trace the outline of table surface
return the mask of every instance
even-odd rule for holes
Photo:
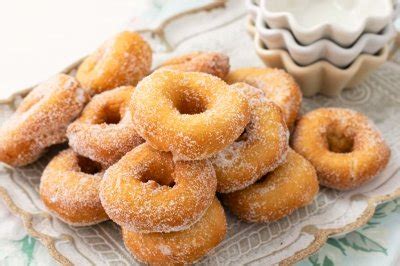
[[[330,238],[326,244],[315,254],[297,264],[302,266],[309,265],[321,266],[338,265],[400,265],[400,254],[398,251],[400,248],[400,198],[378,206],[372,219],[364,226],[358,230],[342,236]],[[52,258],[45,247],[38,241],[27,234],[19,218],[12,215],[7,209],[4,204],[0,200],[0,265],[55,265],[56,263]],[[163,2],[154,0],[141,6],[141,8],[136,10],[135,16],[150,17],[152,18],[166,16],[179,4],[182,9],[182,2],[175,0],[171,0]],[[73,55],[77,57],[86,52],[86,47]],[[98,39],[104,38],[100,33]],[[47,75],[46,70],[41,73]],[[112,26],[110,31],[117,27]],[[4,60],[0,67],[5,65]],[[186,0],[185,5],[190,5]],[[20,3],[25,1],[18,0]],[[5,47],[0,46],[1,50]],[[61,65],[62,61],[57,63]],[[28,82],[36,82],[34,80]]]

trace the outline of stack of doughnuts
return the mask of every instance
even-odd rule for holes
[[[95,224],[109,219],[121,226],[124,243],[135,258],[148,264],[183,264],[196,262],[225,239],[227,227],[225,213],[219,199],[238,218],[247,222],[270,222],[283,218],[295,210],[312,202],[319,191],[319,185],[342,190],[357,188],[378,174],[386,165],[390,156],[390,150],[375,127],[365,116],[350,110],[337,108],[321,108],[304,115],[296,124],[302,99],[301,91],[292,77],[282,70],[265,68],[244,68],[229,72],[229,57],[218,52],[196,52],[170,59],[151,72],[152,51],[149,45],[135,32],[122,32],[106,42],[79,66],[76,77],[61,74],[33,89],[23,101],[15,113],[0,129],[0,161],[15,167],[35,162],[50,146],[68,140],[69,148],[61,152],[49,162],[41,177],[40,195],[46,207],[55,215],[68,224],[79,226]],[[291,131],[292,135],[290,149],[289,140]]]

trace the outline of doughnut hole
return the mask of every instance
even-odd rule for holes
[[[121,121],[123,114],[124,109],[122,105],[118,103],[114,104],[105,105],[98,115],[97,119],[95,119],[94,124],[104,124],[102,123],[109,124],[117,124]]]
[[[104,123],[109,124],[117,124],[119,123],[121,119],[121,115],[119,111],[112,111],[110,112],[106,112],[106,116],[104,118]]]
[[[174,107],[177,109],[180,114],[193,115],[202,113],[206,111],[207,109],[208,104],[208,100],[197,92],[193,90],[187,89],[182,91],[184,92],[183,93],[179,93],[172,98],[173,100]]]
[[[77,158],[79,167],[81,172],[91,175],[93,175],[101,172],[102,170],[102,165],[86,157],[80,156],[78,154]]]
[[[244,141],[243,142],[248,140],[248,132],[247,127],[249,126],[246,126],[246,127],[241,134],[235,141],[236,142],[240,142]]]
[[[354,136],[353,136],[344,130],[341,130],[341,128],[337,126],[329,126],[326,134],[326,138],[327,144],[329,151],[336,153],[349,153],[353,151],[354,145]]]
[[[165,186],[170,188],[174,187],[175,183],[173,176],[173,172],[170,171],[170,169],[160,168],[156,167],[155,165],[151,165],[148,170],[144,172],[140,178],[140,180],[144,183],[154,184],[156,188],[160,186]]]
[[[267,180],[269,176],[272,172],[270,172],[264,175],[253,184],[260,184]]]

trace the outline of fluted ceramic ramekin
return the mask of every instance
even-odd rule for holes
[[[257,36],[255,40],[257,42],[256,51],[265,64],[271,67],[279,68],[283,68],[295,78],[303,92],[304,96],[312,96],[318,93],[328,96],[338,96],[343,89],[355,87],[373,71],[383,64],[387,58],[389,49],[386,45],[377,55],[370,55],[366,54],[360,55],[352,65],[345,69],[338,68],[325,61],[319,61],[311,65],[304,67],[295,64],[286,51],[282,50],[268,50],[263,48],[259,38]]]
[[[339,68],[324,60],[316,62],[307,66],[299,66],[292,60],[287,51],[280,49],[266,49],[254,27],[249,20],[248,27],[249,31],[254,37],[256,52],[266,65],[270,67],[284,69],[294,77],[298,83],[303,93],[306,97],[320,93],[327,96],[337,96],[345,88],[351,88],[357,85],[364,79],[374,70],[383,64],[387,59],[389,52],[388,44],[375,55],[361,54],[351,65],[346,68]]]
[[[254,22],[255,22],[259,12],[259,0],[245,0],[246,9],[248,10],[248,14],[250,15],[250,19]]]
[[[290,29],[297,40],[304,45],[308,45],[320,39],[326,38],[334,41],[342,46],[351,46],[363,32],[367,32],[376,33],[382,30],[391,20],[393,12],[393,4],[392,0],[334,0],[327,1],[323,0],[299,0],[295,1],[289,0],[260,0],[259,8],[264,19],[271,28],[281,28]]]
[[[370,54],[374,54],[384,47],[395,35],[395,30],[393,24],[389,23],[380,33],[365,33],[361,35],[359,39],[355,42],[353,46],[346,48],[339,45],[327,39],[319,40],[309,45],[302,45],[297,42],[289,31],[285,29],[275,29],[269,28],[264,21],[262,16],[259,14],[256,19],[256,29],[259,34],[262,41],[269,49],[286,49],[295,62],[300,65],[308,65],[320,60],[326,60],[338,67],[345,67],[353,62],[361,53]]]

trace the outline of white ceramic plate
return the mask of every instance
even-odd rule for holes
[[[382,0],[378,1],[374,0],[260,0],[260,6],[261,12],[265,20],[271,28],[281,28],[290,29],[298,41],[305,45],[310,44],[322,38],[327,38],[332,40],[343,46],[348,46],[355,42],[358,37],[364,32],[369,32],[376,33],[383,29],[390,21],[393,13],[393,4],[392,0]]]
[[[290,31],[285,29],[273,28],[269,28],[266,24],[261,14],[256,17],[256,29],[259,34],[261,39],[269,49],[286,49],[295,62],[300,65],[308,65],[320,60],[326,60],[338,67],[345,67],[353,62],[361,53],[370,54],[374,54],[385,46],[395,34],[394,26],[390,22],[380,33],[363,33],[351,47],[343,47],[330,40],[326,39],[319,40],[309,45],[301,45],[296,41]]]

